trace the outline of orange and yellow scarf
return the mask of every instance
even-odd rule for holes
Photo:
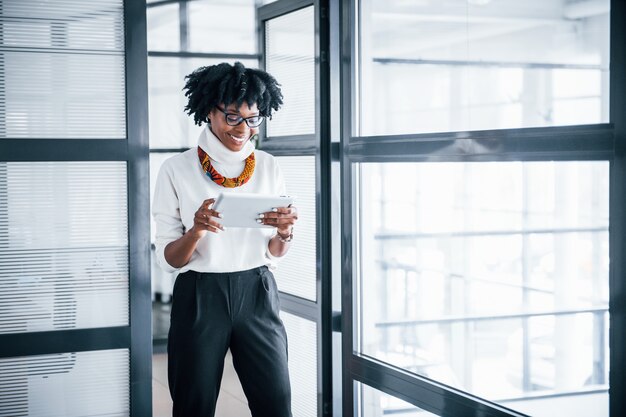
[[[254,152],[251,152],[249,156],[245,160],[245,165],[243,171],[238,177],[232,178],[227,178],[220,174],[212,165],[209,155],[198,145],[198,156],[202,167],[206,175],[217,184],[227,188],[233,188],[241,186],[248,182],[252,176],[255,168],[255,159]]]

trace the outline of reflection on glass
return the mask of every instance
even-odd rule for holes
[[[231,53],[254,54],[256,50],[255,0],[202,0],[188,2],[189,36],[189,49],[194,52]]]
[[[591,8],[572,1],[550,0],[515,1],[419,2],[370,0],[361,2],[358,75],[360,98],[360,136],[448,131],[549,126],[608,122],[609,60],[609,0],[597,0]]]
[[[572,397],[570,404],[591,405],[597,410],[608,410],[608,200],[608,162],[491,162],[487,163],[393,163],[360,165],[359,209],[361,296],[359,332],[360,352],[497,402],[525,400],[530,396],[600,390],[600,394]],[[515,405],[521,410],[530,403]]]
[[[358,417],[382,417],[387,415],[391,415],[403,417],[433,417],[437,415],[423,410],[411,404],[359,382],[354,383],[357,390],[358,400]]]

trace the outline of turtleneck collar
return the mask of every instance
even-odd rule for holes
[[[198,145],[209,155],[211,159],[219,163],[232,164],[244,161],[255,149],[254,141],[248,140],[240,151],[235,152],[227,148],[213,133],[206,124],[198,139]]]

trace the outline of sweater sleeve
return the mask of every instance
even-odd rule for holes
[[[167,272],[174,272],[178,270],[166,262],[164,252],[166,247],[169,243],[178,239],[183,236],[183,225],[180,212],[179,201],[173,179],[173,173],[167,161],[161,168],[157,177],[153,201],[152,214],[156,225],[155,248],[155,252],[158,265]]]

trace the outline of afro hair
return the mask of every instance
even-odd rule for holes
[[[283,103],[280,87],[275,78],[263,70],[247,68],[237,61],[234,65],[223,63],[210,66],[200,67],[185,77],[186,83],[183,89],[188,100],[185,110],[188,115],[193,115],[195,124],[209,123],[208,115],[213,108],[222,104],[226,107],[234,103],[239,107],[245,102],[250,106],[256,104],[261,116],[271,118],[273,110],[278,110]]]

